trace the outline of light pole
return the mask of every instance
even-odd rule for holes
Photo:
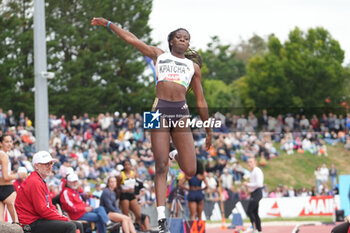
[[[49,146],[49,129],[48,106],[48,100],[47,77],[48,74],[47,69],[46,46],[45,14],[45,4],[44,0],[34,0],[34,64],[35,86],[35,125],[36,147],[36,151],[43,150],[48,150]]]

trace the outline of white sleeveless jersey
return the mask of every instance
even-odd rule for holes
[[[9,160],[8,167],[8,173],[10,176],[11,172],[11,163]],[[2,166],[0,163],[0,178],[2,178]],[[0,153],[2,153],[6,154],[4,151],[0,150]]]
[[[170,53],[164,53],[158,56],[156,64],[157,78],[156,85],[160,81],[168,81],[177,83],[183,85],[187,89],[191,82],[192,78],[194,74],[194,66],[193,61],[186,58],[179,58],[174,56]]]

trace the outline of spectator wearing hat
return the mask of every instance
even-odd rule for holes
[[[231,190],[233,185],[232,186],[234,178],[232,174],[230,174],[228,168],[225,167],[223,170],[223,174],[221,174],[220,178],[222,183],[222,187],[227,190]]]
[[[53,165],[55,161],[47,151],[40,151],[33,155],[33,162],[34,170],[22,184],[20,190],[19,188],[15,204],[16,209],[18,216],[19,222],[24,225],[29,225],[32,233],[76,233],[77,226],[79,223],[70,222],[68,218],[60,214],[52,203],[50,196],[48,194],[48,188],[45,181],[52,171]]]
[[[60,194],[60,200],[62,207],[62,209],[66,211],[70,219],[75,220],[84,220],[90,222],[95,222],[97,229],[99,233],[106,233],[108,229],[112,229],[116,224],[112,223],[109,219],[105,210],[102,206],[97,208],[93,208],[85,203],[80,196],[77,190],[79,185],[78,184],[78,176],[74,173],[72,173],[67,176],[67,182],[65,186]]]

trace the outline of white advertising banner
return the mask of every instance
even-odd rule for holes
[[[260,201],[259,206],[259,216],[262,218],[270,218],[281,217],[285,218],[307,216],[332,216],[335,210],[335,209],[339,209],[340,203],[338,195],[334,197],[330,196],[304,197],[293,197],[271,198],[264,198]]]

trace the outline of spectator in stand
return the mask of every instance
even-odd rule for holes
[[[100,199],[103,192],[103,191],[100,184],[98,182],[95,186],[95,190],[92,194],[92,196],[97,198]]]
[[[90,222],[95,222],[97,229],[99,233],[106,233],[108,229],[112,229],[117,225],[110,221],[105,210],[102,206],[97,208],[94,208],[86,204],[81,198],[77,190],[79,186],[78,183],[78,176],[74,173],[68,174],[67,181],[66,185],[60,194],[60,200],[62,207],[62,209],[66,211],[70,219],[75,220],[84,220]]]
[[[222,184],[222,188],[229,190],[232,190],[233,176],[234,175],[230,174],[228,168],[225,167],[223,170],[223,174],[220,177]]]
[[[44,151],[38,151],[33,158],[33,164],[35,171],[31,173],[29,177],[23,182],[22,187],[18,190],[18,194],[15,202],[15,206],[17,211],[19,223],[30,226],[31,230],[31,233],[76,233],[77,228],[83,232],[81,223],[74,222],[70,222],[68,218],[60,214],[52,203],[50,196],[48,194],[48,188],[45,181],[52,171],[54,160],[48,152]]]
[[[277,124],[276,118],[275,118],[271,116],[269,116],[268,121],[267,130],[270,132],[274,132],[275,128]]]
[[[336,169],[334,164],[332,163],[330,171],[329,169],[330,185],[332,191],[336,186],[337,184],[337,176],[338,174],[337,169]]]
[[[124,111],[122,114],[121,123],[121,128],[126,129],[128,128],[128,120],[127,115]]]
[[[208,183],[208,187],[207,191],[208,199],[215,202],[219,200],[218,185],[218,183],[215,177],[213,172],[208,172],[208,179],[207,177]]]
[[[312,120],[311,118],[310,123],[314,131],[318,131],[319,129],[319,125],[320,123],[316,115],[315,114],[312,116]]]
[[[342,114],[340,114],[338,119],[339,121],[339,130],[344,131],[345,131],[345,127],[346,129],[345,125],[346,125],[344,117]]]
[[[232,173],[234,177],[235,184],[240,184],[242,180],[242,178],[244,174],[244,169],[238,160],[237,162],[233,165],[232,170],[233,168]]]
[[[287,132],[293,131],[294,127],[294,116],[293,118],[292,114],[288,113],[287,116],[284,121],[285,123],[285,131],[289,131]]]
[[[336,126],[335,123],[336,125],[336,119],[337,119],[336,115],[331,112],[328,115],[328,128],[330,132],[335,130]]]
[[[349,132],[350,130],[350,113],[347,113],[347,116],[345,120],[346,132]]]
[[[341,129],[341,121],[340,117],[343,115],[340,115],[339,114],[339,119],[336,114],[334,114],[335,118],[335,124],[334,122],[335,126],[334,130],[337,134]]]
[[[237,122],[237,129],[242,132],[243,132],[247,124],[247,119],[246,119],[244,114],[241,114],[241,115]]]
[[[322,114],[322,117],[320,121],[320,126],[322,124],[325,128],[329,129],[329,125],[328,118],[326,114]]]
[[[303,148],[304,152],[308,152],[312,154],[315,154],[317,151],[316,145],[312,142],[310,140],[308,137],[305,137],[302,142],[302,150]]]
[[[259,119],[259,124],[261,127],[262,131],[266,131],[268,126],[268,121],[269,117],[268,116],[267,111],[268,110],[264,109],[262,110],[262,114]]]
[[[329,170],[326,165],[327,164],[322,164],[321,168],[320,169],[320,173],[322,177],[321,180],[323,188],[327,193],[328,191],[328,184],[329,174]]]
[[[317,194],[321,192],[320,191],[322,190],[322,177],[323,179],[320,169],[321,169],[320,166],[317,166],[317,167],[314,172],[314,173],[316,180],[316,192]]]
[[[136,231],[132,221],[130,217],[126,215],[123,215],[117,206],[117,194],[116,196],[117,179],[114,177],[109,177],[107,180],[107,186],[103,191],[101,198],[100,206],[104,207],[108,215],[108,217],[111,221],[116,222],[121,222],[122,228],[124,233],[136,233]]]
[[[255,116],[252,111],[250,111],[248,117],[248,122],[249,122],[251,127],[253,127],[254,131],[256,131],[258,127],[258,121],[256,117]]]
[[[0,108],[0,131],[4,132],[6,125],[6,114],[2,112],[4,111],[2,110],[4,109]]]
[[[287,132],[284,137],[284,139],[283,137],[280,143],[281,143],[281,150],[282,150],[286,151],[288,155],[293,154],[294,152],[293,150],[294,146],[294,142],[292,133],[288,132]]]
[[[300,122],[300,127],[302,131],[304,131],[308,129],[310,124],[308,119],[307,119],[305,115],[302,115]]]
[[[350,137],[348,137],[344,146],[345,149],[349,151],[350,149]]]
[[[294,123],[294,130],[300,130],[300,123],[301,117],[300,119],[300,114],[296,114],[295,116]]]
[[[25,127],[26,125],[26,121],[25,117],[26,119],[24,112],[20,112],[19,119],[18,124],[19,122],[19,126]]]
[[[6,119],[6,127],[8,128],[16,126],[17,124],[15,117],[13,114],[13,111],[12,110],[8,110],[7,116]]]

